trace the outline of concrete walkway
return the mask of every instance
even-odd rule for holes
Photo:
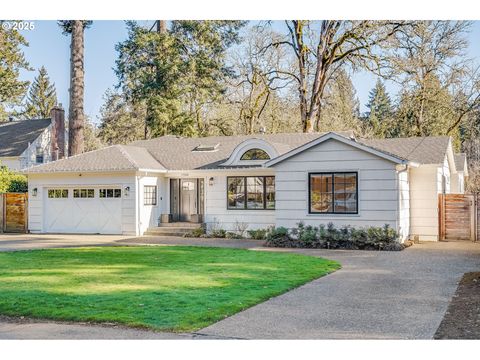
[[[343,265],[341,270],[253,307],[192,334],[177,334],[161,333],[117,327],[27,321],[19,323],[0,319],[0,338],[59,339],[181,339],[226,338],[261,339],[431,339],[443,316],[450,300],[463,273],[480,269],[480,243],[456,242],[425,243],[416,245],[401,252],[266,249],[260,247],[261,242],[250,240],[196,239],[147,237],[140,238],[68,235],[10,236],[0,235],[0,250],[17,250],[43,247],[136,245],[148,244],[157,245],[180,245],[252,248],[268,251],[288,251],[337,260]]]

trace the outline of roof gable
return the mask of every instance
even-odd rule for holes
[[[8,122],[0,123],[0,157],[13,157],[20,156],[28,147],[32,143],[42,134],[47,127],[51,125],[51,119],[35,119],[33,120],[10,121]]]
[[[398,156],[382,151],[373,148],[351,139],[332,132],[330,132],[318,138],[292,150],[265,163],[265,167],[270,167],[275,165],[285,160],[311,148],[331,139],[338,141],[364,151],[370,153],[379,157],[398,164],[406,163],[408,159],[404,159]]]

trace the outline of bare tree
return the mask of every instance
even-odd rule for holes
[[[297,68],[295,72],[279,72],[293,77],[297,83],[298,89],[300,114],[304,132],[312,132],[318,128],[321,117],[322,103],[325,89],[335,71],[346,64],[356,67],[360,66],[377,71],[382,68],[383,60],[380,53],[376,51],[377,47],[389,40],[406,22],[376,21],[313,21],[293,20],[285,22],[288,30],[288,35],[285,39],[271,43],[268,47],[288,46],[292,49],[297,60]]]

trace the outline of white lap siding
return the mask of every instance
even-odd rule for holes
[[[28,175],[29,198],[28,209],[29,229],[31,232],[40,233],[45,232],[44,219],[47,191],[48,188],[66,188],[70,189],[77,188],[84,188],[89,185],[97,188],[113,186],[122,188],[121,215],[121,233],[127,235],[133,235],[137,234],[137,216],[135,200],[136,183],[134,174],[121,174],[117,173],[115,174],[32,174]],[[125,186],[130,188],[129,195],[125,196]],[[33,197],[33,189],[37,188],[37,195]],[[73,196],[70,190],[69,197]],[[75,214],[70,215],[75,217]]]
[[[263,229],[275,225],[275,210],[229,210],[227,207],[227,176],[269,176],[274,174],[272,169],[265,169],[263,170],[253,170],[246,172],[232,171],[231,173],[221,172],[213,173],[205,177],[205,187],[206,191],[205,204],[205,223],[209,229],[215,222],[222,228],[228,231],[234,231],[236,222],[248,224],[248,229]],[[213,176],[213,183],[211,186],[209,179]]]
[[[138,204],[139,208],[139,231],[141,236],[149,227],[154,227],[158,226],[159,218],[162,213],[166,212],[164,199],[166,195],[166,178],[162,175],[156,176],[140,174],[136,177],[139,185],[138,188],[137,196],[139,200]],[[156,205],[145,205],[144,198],[144,186],[157,186],[157,199]]]
[[[395,164],[374,155],[352,147],[332,139],[311,148],[274,166],[276,171],[276,225],[291,228],[301,221],[310,225],[326,224],[331,222],[337,226],[350,225],[355,227],[382,226],[386,224],[399,231],[400,216],[405,225],[402,226],[402,232],[408,232],[408,228],[405,217],[408,217],[408,207],[404,206],[402,214],[399,213],[400,195],[399,193],[399,175],[396,170]],[[314,172],[358,172],[358,214],[309,214],[309,200],[308,184],[309,184],[309,174]],[[407,226],[407,230],[403,229],[403,226]]]

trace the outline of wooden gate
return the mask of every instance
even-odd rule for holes
[[[28,195],[25,193],[6,193],[4,194],[0,194],[0,203],[1,201],[0,210],[2,211],[2,215],[0,218],[0,229],[4,232],[10,232],[23,233],[27,232],[28,227],[27,222],[27,209]]]
[[[476,210],[475,199],[473,195],[465,194],[439,194],[439,207],[439,234],[440,240],[468,240],[475,241],[477,229],[476,228]]]

